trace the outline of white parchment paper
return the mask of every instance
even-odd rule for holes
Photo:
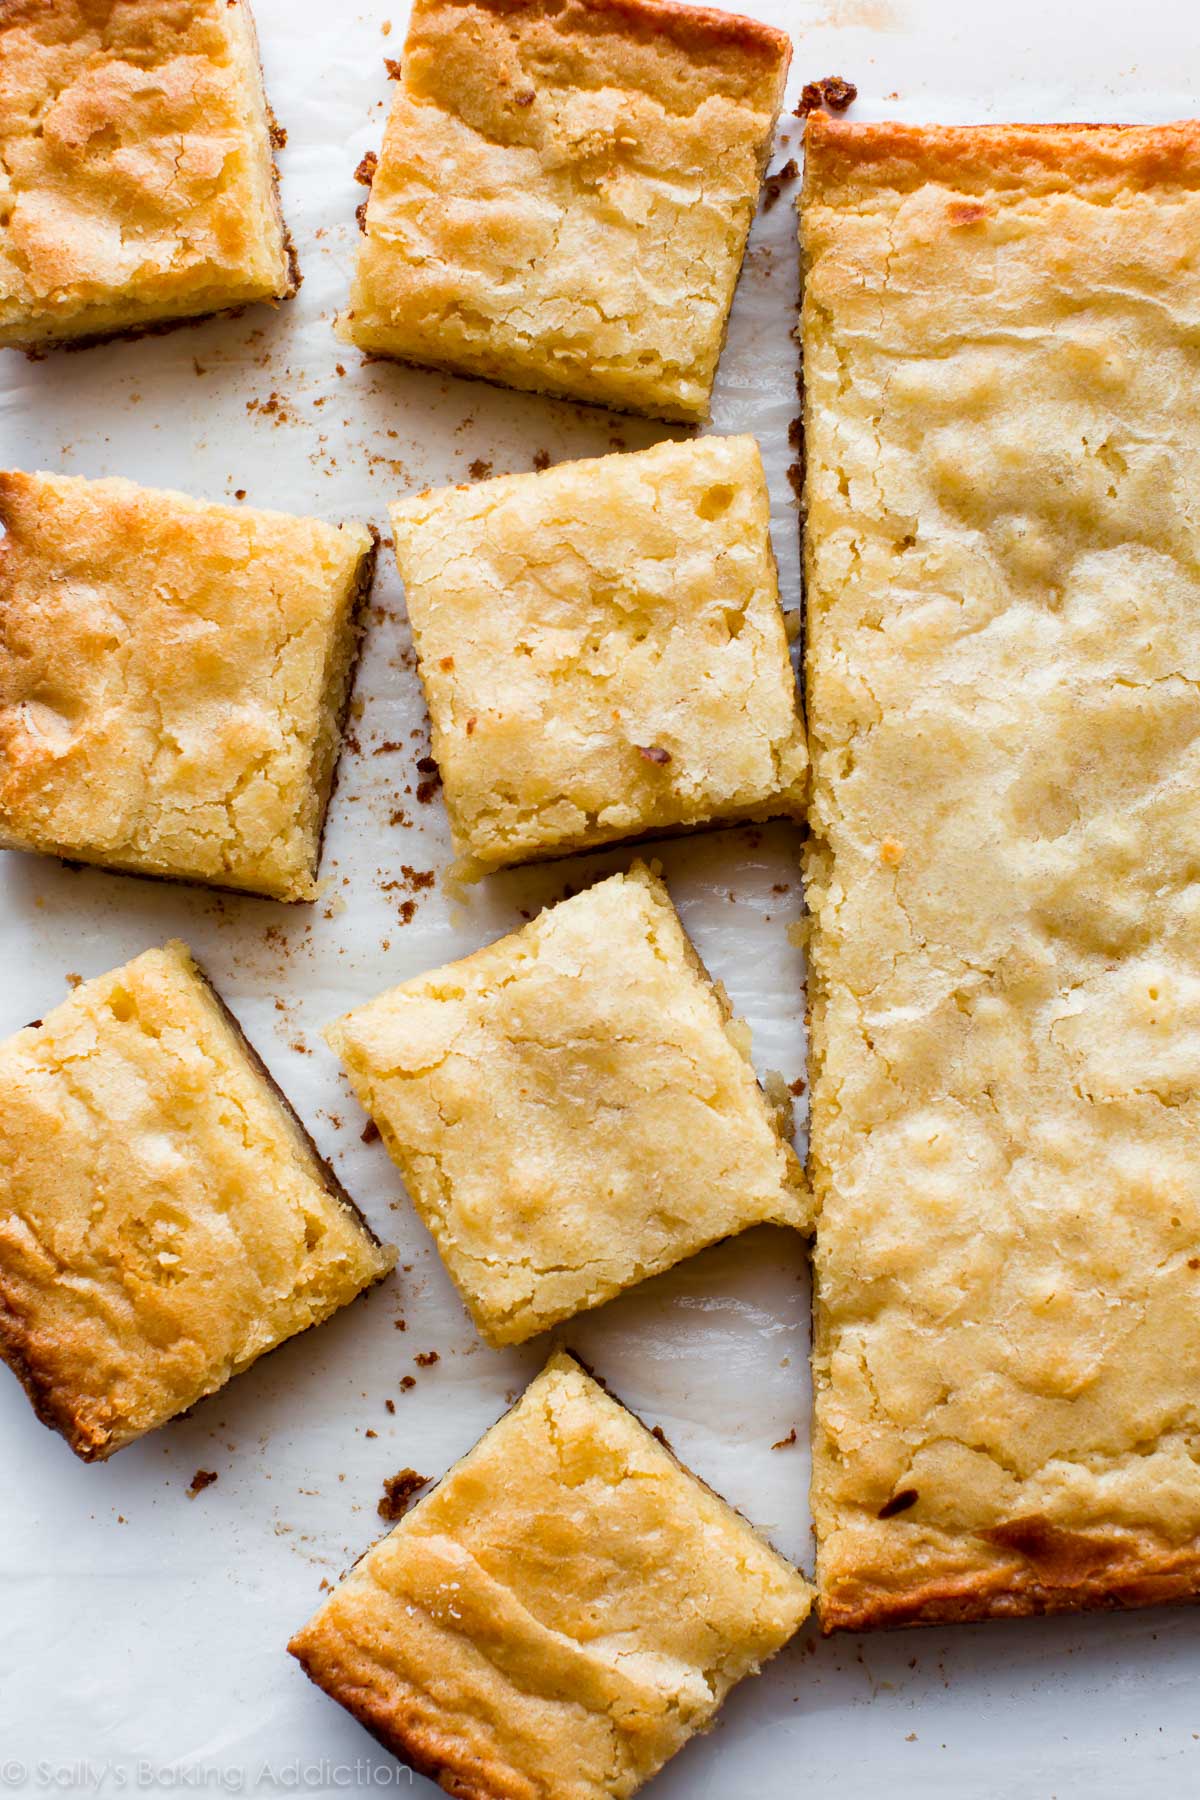
[[[407,1465],[436,1476],[489,1425],[544,1359],[546,1342],[499,1354],[479,1345],[381,1146],[360,1141],[363,1121],[318,1034],[325,1020],[399,980],[480,946],[586,875],[622,864],[620,851],[491,879],[460,901],[418,879],[451,859],[441,800],[416,797],[425,724],[393,562],[385,552],[326,851],[327,901],[296,909],[0,855],[0,1035],[55,1004],[69,972],[92,976],[177,933],[193,946],[352,1192],[406,1265],[394,1282],[269,1358],[183,1421],[91,1469],[35,1422],[14,1380],[0,1379],[0,1786],[14,1792],[311,1793],[410,1788],[410,1778],[305,1680],[282,1646],[340,1573],[383,1528],[375,1510],[384,1477]],[[323,0],[256,0],[268,89],[290,139],[282,156],[285,205],[306,280],[287,307],[36,364],[0,352],[0,460],[9,465],[132,479],[328,517],[372,519],[386,531],[386,503],[409,489],[656,442],[664,427],[359,359],[330,335],[353,249],[357,159],[378,144],[389,90],[382,57],[399,54],[406,18],[382,0],[352,14]],[[811,1629],[728,1703],[713,1734],[689,1747],[654,1785],[659,1800],[791,1800],[795,1794],[986,1797],[1200,1793],[1200,1619],[1185,1611],[821,1641]],[[862,117],[1166,119],[1195,112],[1200,60],[1194,8],[1177,0],[1008,0],[757,0],[757,10],[794,36],[792,101],[804,80],[839,72],[858,83]],[[808,1508],[809,1298],[803,1245],[765,1229],[712,1250],[562,1332],[702,1476],[811,1569]],[[657,850],[688,930],[752,1027],[758,1068],[803,1074],[803,965],[787,931],[800,914],[794,833],[783,827],[702,835]],[[796,398],[796,265],[790,183],[757,221],[719,377],[712,431],[754,431],[767,463],[785,605],[799,604],[795,506],[786,473]],[[774,167],[799,153],[799,125],[785,119]],[[198,1467],[220,1478],[193,1501],[186,1490]]]

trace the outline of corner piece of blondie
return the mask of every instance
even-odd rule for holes
[[[22,1381],[40,1418],[88,1462],[108,1455],[193,1405],[287,1338],[329,1316],[392,1268],[395,1253],[375,1238],[183,944],[174,942],[82,984],[53,1011],[0,1046],[0,1354]]]
[[[471,1800],[626,1800],[696,1733],[708,1728],[729,1690],[782,1648],[811,1609],[812,1587],[745,1520],[692,1474],[568,1354],[555,1354],[515,1407],[362,1559],[288,1647],[312,1679],[407,1764]]]
[[[791,49],[787,35],[756,20],[666,0],[416,0],[403,55],[403,66],[368,201],[349,308],[338,318],[338,334],[368,352],[660,418],[693,421],[706,418],[719,353],[784,87]]]
[[[6,0],[0,7],[0,344],[30,351],[154,329],[255,301],[287,298],[300,281],[280,210],[273,150],[278,133],[265,97],[248,0]]]
[[[131,873],[207,883],[290,901],[315,899],[322,833],[358,647],[358,618],[375,566],[375,535],[370,529],[203,501],[126,482],[0,472],[0,844]]]

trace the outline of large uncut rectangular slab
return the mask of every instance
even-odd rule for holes
[[[782,1647],[808,1615],[813,1589],[737,1513],[697,1479],[568,1355],[558,1354],[506,1414],[389,1535],[374,1545],[288,1646],[310,1677],[404,1761],[468,1800],[626,1800],[697,1732],[707,1730],[730,1688]]]
[[[843,125],[810,121],[805,205],[810,723],[816,775],[808,895],[814,915],[813,1175],[820,1204],[814,1501],[823,1621],[830,1628],[1141,1603],[1200,1590],[1200,689],[1200,425],[1200,127],[956,129]]]

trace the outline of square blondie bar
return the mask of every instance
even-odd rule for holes
[[[349,308],[337,320],[338,334],[364,351],[666,419],[704,420],[741,261],[780,104],[791,50],[786,34],[752,19],[660,0],[416,0],[395,95],[366,210]]]
[[[470,872],[658,832],[776,816],[803,817],[807,757],[768,527],[769,499],[755,439],[709,437],[421,494],[391,508],[394,537],[454,840]]]
[[[173,943],[81,985],[49,1015],[0,1044],[0,1354],[22,1381],[39,1416],[85,1460],[101,1459],[193,1405],[282,1341],[324,1319],[390,1270],[395,1257],[372,1234],[182,943]]]
[[[1200,1594],[1197,1368],[1200,1339],[1200,536],[1195,320],[1200,309],[1200,127],[862,126],[810,119],[803,209],[810,725],[815,784],[808,875],[813,990],[812,1176],[817,1198],[814,1502],[821,1614],[825,1627],[862,1627],[1135,1604]]]
[[[538,915],[528,926],[457,963],[399,986],[333,1024],[325,1035],[346,1066],[355,1092],[375,1122],[481,1333],[494,1345],[517,1342],[676,1263],[716,1240],[766,1221],[804,1227],[810,1214],[800,1168],[749,1065],[747,1034],[698,960],[661,881],[639,864]]]
[[[696,1733],[707,1729],[729,1690],[787,1643],[810,1611],[812,1588],[745,1520],[691,1474],[569,1355],[557,1354],[520,1400],[401,1522],[371,1549],[288,1646],[311,1678],[411,1767],[472,1800],[626,1800]]]
[[[191,499],[179,493],[139,488],[128,482],[0,472],[0,843],[134,873],[210,883],[290,901],[315,898],[323,827],[358,644],[358,615],[372,575],[376,541],[370,529]]]
[[[279,207],[273,152],[274,124],[264,95],[252,17],[247,0],[8,0],[0,9],[0,344],[33,350],[181,322],[253,301],[286,299],[300,279]]]

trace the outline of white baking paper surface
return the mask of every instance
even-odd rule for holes
[[[85,1467],[35,1421],[14,1380],[0,1379],[0,1783],[14,1793],[337,1793],[374,1787],[428,1793],[306,1680],[282,1647],[340,1573],[383,1528],[375,1510],[384,1477],[406,1466],[436,1476],[491,1423],[544,1359],[546,1341],[502,1354],[479,1345],[381,1146],[359,1141],[363,1122],[318,1034],[324,1021],[397,981],[478,947],[583,877],[623,864],[620,851],[493,879],[457,903],[441,889],[413,891],[404,870],[443,870],[451,855],[441,804],[414,798],[424,719],[393,562],[386,552],[323,867],[332,880],[325,905],[295,909],[2,855],[0,1034],[47,1011],[71,971],[90,977],[177,933],[194,947],[342,1177],[408,1267],[385,1288],[275,1354],[185,1419],[98,1467]],[[421,486],[529,467],[540,450],[554,461],[656,442],[665,428],[360,359],[330,335],[354,247],[355,163],[378,144],[389,90],[382,59],[401,50],[405,13],[380,0],[353,16],[323,0],[257,0],[268,91],[290,138],[282,157],[284,201],[306,279],[296,302],[164,336],[34,363],[0,352],[0,460],[10,465],[134,479],[288,510],[385,522],[388,501]],[[1200,1794],[1200,1657],[1194,1613],[1159,1613],[822,1640],[809,1628],[656,1782],[656,1800],[793,1800],[794,1795],[1008,1797]],[[792,105],[804,80],[839,72],[859,84],[858,118],[1166,120],[1196,111],[1200,53],[1192,8],[1169,0],[1101,4],[960,0],[759,0],[757,10],[794,36]],[[808,1567],[809,1300],[804,1248],[783,1231],[762,1230],[719,1247],[569,1327],[562,1333],[701,1475]],[[699,836],[658,850],[688,930],[752,1027],[758,1068],[803,1073],[802,960],[786,929],[797,918],[796,835],[784,827]],[[792,184],[757,222],[718,382],[712,430],[756,432],[769,470],[785,605],[798,604],[798,559],[786,429],[796,412]],[[775,168],[798,151],[799,126],[785,119]],[[185,1497],[198,1467],[220,1476],[198,1499]]]

